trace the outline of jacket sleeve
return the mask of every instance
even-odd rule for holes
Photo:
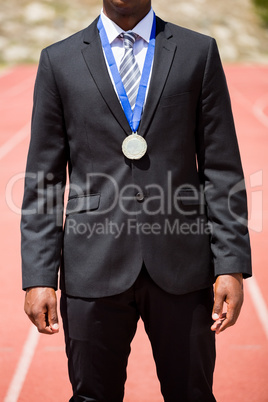
[[[215,39],[211,39],[203,79],[198,115],[197,138],[197,153],[199,174],[201,181],[204,185],[209,220],[211,227],[211,246],[214,262],[215,276],[231,273],[243,273],[244,277],[251,276],[251,256],[247,220],[247,201],[243,174],[228,90]]]
[[[62,105],[49,58],[47,49],[42,51],[35,84],[30,147],[29,148],[25,178],[25,188],[22,209],[21,227],[22,239],[21,243],[23,288],[38,286],[44,286],[57,288],[58,282],[58,271],[60,263],[63,231],[62,227],[64,191],[66,179],[66,167],[68,156],[68,150],[64,122]]]

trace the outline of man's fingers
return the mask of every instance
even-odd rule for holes
[[[237,300],[236,303],[230,303],[227,305],[227,309],[226,318],[222,323],[219,329],[219,332],[222,332],[229,327],[234,325],[236,322],[240,313],[241,308],[242,306],[242,302],[239,300]]]
[[[54,333],[52,329],[51,329],[49,324],[48,326],[47,314],[46,312],[30,311],[32,312],[27,313],[28,316],[31,321],[37,328],[38,332],[46,334],[52,334]]]
[[[243,302],[243,280],[241,274],[231,274],[229,275],[223,275],[218,277],[215,284],[215,301],[212,314],[212,317],[215,322],[211,327],[211,330],[215,331],[217,334],[223,331],[227,328],[235,324],[238,318]],[[222,315],[223,305],[225,301],[227,305],[227,312]]]
[[[220,331],[220,327],[221,329],[222,324],[226,319],[226,313],[222,313],[221,316],[216,319],[216,314],[214,317],[215,321],[211,327],[211,330],[216,332],[218,334]]]
[[[215,292],[215,299],[212,314],[212,318],[215,322],[216,321],[222,318],[222,314],[224,301],[225,299],[225,295],[220,293],[221,292]]]
[[[45,334],[52,334],[53,332],[49,325],[48,326],[46,314],[42,313],[41,313],[37,315],[35,319],[35,324],[39,332]]]
[[[212,314],[212,319],[214,320],[214,324],[211,326],[211,330],[216,332],[217,334],[219,331],[219,329],[223,320],[225,319],[225,315],[224,317],[222,311],[223,309],[224,297],[222,297],[219,293],[215,293],[215,299]]]
[[[57,302],[55,299],[53,302],[48,304],[48,313],[47,311],[48,324],[52,332],[55,333],[59,332],[59,328],[57,310]]]
[[[58,332],[59,330],[57,311],[57,302],[56,293],[54,289],[50,288],[41,288],[38,287],[27,290],[25,298],[25,306],[24,308],[26,313],[30,319],[37,328],[40,333],[49,334],[53,334]]]

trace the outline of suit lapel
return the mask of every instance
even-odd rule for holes
[[[82,51],[83,56],[92,77],[108,107],[127,135],[131,134],[131,130],[119,100],[116,94],[108,72],[97,27],[98,18],[85,30],[84,41],[87,45]],[[160,98],[171,67],[176,49],[176,44],[169,40],[172,36],[171,31],[166,26],[165,22],[157,17],[156,36],[156,42],[153,69],[146,103],[138,133],[144,136],[152,119]]]
[[[88,43],[86,47],[82,49],[82,53],[88,68],[94,81],[107,105],[127,135],[131,134],[131,130],[121,105],[119,100],[116,94],[112,83],[110,77],[105,60],[97,27],[97,19],[86,29],[84,37],[84,43]]]
[[[152,119],[165,85],[174,57],[177,45],[169,40],[172,36],[172,34],[165,22],[158,18],[157,17],[156,40],[156,44],[155,51],[153,68],[152,72],[151,81],[145,106],[142,118],[140,127],[138,131],[140,135],[144,136]]]

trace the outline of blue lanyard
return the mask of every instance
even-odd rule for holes
[[[115,59],[102,21],[101,17],[100,17],[97,25],[99,32],[102,44],[110,70],[114,81],[117,92],[123,108],[125,114],[133,133],[137,132],[141,119],[142,112],[145,100],[146,93],[150,74],[154,56],[155,43],[156,21],[155,14],[149,43],[144,64],[135,106],[134,111],[132,111],[121,77],[117,67]]]

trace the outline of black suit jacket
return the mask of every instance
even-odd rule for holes
[[[61,288],[70,295],[88,297],[100,297],[119,293],[130,287],[138,276],[143,260],[154,282],[170,293],[181,294],[210,286],[217,275],[240,272],[247,276],[251,275],[250,250],[246,221],[247,217],[246,196],[243,183],[243,175],[227,87],[215,40],[211,38],[157,19],[156,46],[150,88],[138,133],[147,140],[148,153],[141,160],[131,161],[122,156],[121,143],[131,131],[109,77],[97,28],[97,20],[84,30],[42,51],[35,87],[31,142],[29,150],[22,215],[22,251],[23,287],[40,286],[57,287],[58,270],[61,265]],[[66,211],[65,230],[62,223],[63,199],[67,163],[69,174],[69,198]]]

